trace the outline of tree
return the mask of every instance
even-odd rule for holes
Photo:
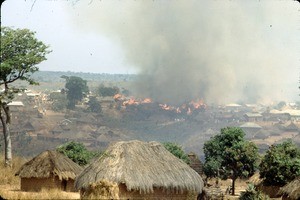
[[[186,163],[189,163],[189,159],[187,155],[183,150],[182,147],[175,143],[170,142],[167,142],[163,143],[164,147],[171,153],[175,156],[182,160]]]
[[[10,133],[11,115],[9,107],[9,103],[14,99],[14,95],[19,92],[25,89],[17,86],[13,83],[17,81],[24,81],[32,85],[38,84],[30,77],[34,72],[38,71],[38,67],[36,65],[47,59],[46,58],[46,55],[50,52],[45,44],[35,38],[35,33],[27,29],[14,29],[7,27],[2,27],[1,32],[1,40],[0,73],[0,86],[3,89],[0,93],[0,118],[3,128],[4,139],[5,157],[5,166],[11,166],[12,156],[12,151]]]
[[[92,96],[90,96],[88,104],[88,110],[92,112],[99,113],[103,112],[102,111],[102,108],[99,101],[98,101],[96,97]]]
[[[232,178],[232,195],[236,194],[235,193],[235,182],[238,177],[245,178],[253,175],[258,166],[258,159],[259,157],[257,148],[255,144],[244,139],[245,134],[240,128],[232,127],[229,127],[221,129],[221,133],[211,138],[209,141],[205,142],[204,147],[205,160],[204,169],[205,174],[209,177],[220,177],[223,179]]]
[[[119,93],[120,92],[119,88],[115,86],[113,87],[107,87],[102,84],[98,87],[98,92],[99,96],[104,96],[102,97],[110,96],[114,96],[114,95]]]
[[[66,79],[66,83],[65,86],[67,93],[68,105],[66,106],[70,109],[74,109],[77,102],[81,101],[86,93],[89,91],[87,84],[87,81],[82,79],[82,78],[75,76],[69,76],[71,77],[65,76],[60,77]]]
[[[280,144],[272,145],[268,150],[262,160],[259,167],[260,171],[260,176],[263,180],[264,185],[282,186],[291,181],[300,175],[300,150],[293,142],[289,140]]]
[[[88,164],[92,158],[99,155],[99,153],[88,151],[84,145],[81,143],[72,141],[67,143],[66,143],[58,147],[57,148],[56,150],[61,153],[62,153],[72,160],[76,163],[80,165],[80,166],[84,166]]]
[[[67,99],[65,94],[61,92],[57,93],[59,92],[52,92],[51,94],[50,92],[49,98],[52,102],[52,110],[57,111],[64,111],[62,110],[66,109],[67,105]]]

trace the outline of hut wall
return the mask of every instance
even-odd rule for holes
[[[67,182],[67,186],[65,191],[70,192],[75,192],[76,191],[74,185],[74,183],[75,181],[71,179],[70,178]]]
[[[21,190],[24,191],[40,191],[43,189],[56,189],[66,191],[75,191],[74,184],[74,180],[69,179],[68,181],[65,180],[61,181],[57,176],[53,177],[54,176],[47,178],[21,178]]]
[[[196,199],[196,194],[194,198],[192,198],[190,197],[187,191],[185,191],[182,193],[179,192],[178,194],[174,192],[169,192],[161,190],[163,189],[154,188],[154,192],[153,193],[145,194],[140,194],[140,192],[138,191],[127,191],[127,189],[125,185],[124,184],[120,184],[119,187],[119,195],[120,199],[155,199],[159,200],[170,199],[174,200],[191,199]]]
[[[61,183],[58,178],[52,177],[48,177],[50,178],[21,178],[21,190],[24,191],[39,191],[43,189],[60,189],[61,187]]]

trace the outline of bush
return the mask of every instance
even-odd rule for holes
[[[276,145],[272,145],[267,152],[265,156],[264,156],[260,165],[260,178],[264,178],[264,185],[269,186],[282,186],[291,181],[300,175],[300,149],[294,144],[290,140]]]
[[[174,143],[169,142],[165,142],[164,144],[163,142],[164,147],[175,156],[182,160],[186,163],[189,163],[189,159],[187,155],[182,149],[182,147]]]
[[[72,141],[56,148],[57,151],[64,154],[65,155],[76,163],[80,165],[81,166],[87,165],[90,161],[93,158],[99,155],[100,153],[88,151],[84,145],[81,143]]]
[[[249,184],[247,189],[245,190],[247,191],[241,192],[240,198],[239,196],[239,200],[268,200],[271,198],[267,197],[269,196],[264,194],[260,191],[256,190],[255,186],[253,184]]]

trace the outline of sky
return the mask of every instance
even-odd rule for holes
[[[72,25],[74,20],[80,20],[80,17],[76,16],[79,13],[74,8],[72,1],[58,0],[36,0],[35,2],[32,0],[6,0],[2,6],[2,25],[17,28],[27,28],[36,32],[36,37],[51,47],[52,53],[47,56],[47,60],[40,64],[40,70],[55,71],[69,71],[82,72],[105,73],[135,73],[134,69],[124,62],[124,54],[120,46],[119,46],[113,41],[102,35],[91,32],[82,32],[79,28]],[[74,18],[70,18],[67,12],[67,7],[75,14]]]
[[[249,1],[235,0],[179,0],[175,1],[161,0],[147,0],[141,1],[123,0],[7,0],[2,7],[2,25],[18,28],[28,28],[36,33],[37,38],[49,45],[52,53],[48,55],[48,60],[40,64],[40,70],[104,73],[139,73],[141,78],[135,89],[138,94],[156,99],[162,102],[179,103],[200,97],[207,101],[218,103],[245,100],[249,102],[268,101],[275,99],[297,99],[299,91],[298,87],[300,67],[300,3],[295,1],[267,0],[253,0]]]

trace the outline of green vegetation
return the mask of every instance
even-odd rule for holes
[[[62,93],[58,92],[52,92],[49,96],[49,98],[52,102],[52,110],[57,111],[62,111],[66,109],[68,101],[66,95]]]
[[[254,174],[255,170],[257,169],[259,156],[257,148],[255,144],[244,139],[245,134],[240,128],[232,127],[229,127],[221,129],[221,133],[213,137],[208,141],[204,145],[204,152],[206,161],[204,165],[204,173],[209,177],[220,177],[224,179],[232,178],[232,195],[236,194],[235,193],[235,182],[238,177],[244,178],[249,177]]]
[[[92,152],[86,149],[86,148],[82,143],[78,142],[71,141],[71,142],[66,143],[58,147],[57,148],[56,150],[61,153],[62,153],[72,160],[76,163],[80,165],[80,166],[84,166],[88,164],[91,160],[93,158],[99,155],[100,154],[96,152]]]
[[[88,107],[88,111],[96,113],[100,113],[102,112],[102,108],[99,101],[98,101],[96,97],[92,96],[89,98]]]
[[[35,85],[37,84],[31,76],[34,72],[38,71],[38,67],[36,65],[47,59],[46,58],[46,55],[50,52],[45,44],[35,38],[35,33],[27,29],[14,29],[6,27],[1,27],[1,60],[0,87],[4,89],[0,94],[0,119],[2,124],[4,137],[5,160],[6,166],[11,166],[12,158],[12,148],[11,144],[10,131],[11,117],[10,110],[8,105],[14,98],[15,94],[16,94],[25,89],[25,88],[18,87],[13,83],[17,81],[25,81],[31,85]]]
[[[271,199],[267,196],[269,195],[262,194],[264,193],[258,190],[256,190],[255,186],[253,184],[249,184],[247,189],[246,190],[246,191],[241,192],[241,194],[239,198],[239,200],[268,200]]]
[[[166,142],[162,144],[164,145],[164,147],[175,156],[182,160],[186,163],[189,163],[189,159],[187,155],[183,150],[182,147],[175,143],[170,142]]]
[[[66,79],[66,83],[65,86],[67,93],[68,104],[67,107],[69,109],[74,109],[76,104],[77,103],[82,100],[84,96],[88,93],[89,90],[87,85],[87,81],[79,77],[73,76],[67,77],[69,76],[64,76],[60,77]]]
[[[106,87],[105,85],[101,84],[98,89],[98,92],[99,96],[105,97],[110,96],[114,96],[114,95],[119,93],[120,92],[119,88],[114,86],[115,87]]]
[[[260,169],[260,177],[264,179],[264,185],[282,186],[291,181],[300,175],[300,149],[294,144],[290,140],[276,145],[272,145],[268,150],[263,158],[261,163],[259,167]]]

